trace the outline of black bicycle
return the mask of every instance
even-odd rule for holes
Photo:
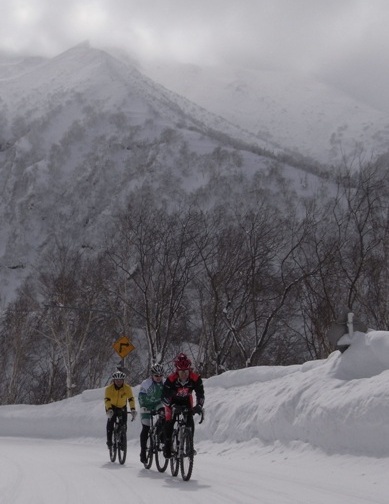
[[[159,472],[165,472],[168,465],[169,459],[165,458],[163,454],[164,435],[163,430],[162,420],[159,415],[157,411],[150,411],[150,429],[148,435],[146,449],[146,457],[147,459],[143,466],[147,469],[150,469],[152,465],[154,457],[156,466]],[[157,421],[154,421],[154,419],[157,415],[159,417]]]
[[[172,448],[170,462],[170,467],[172,476],[177,476],[180,469],[182,478],[184,481],[188,481],[191,477],[193,469],[195,450],[194,451],[193,432],[192,428],[187,425],[188,421],[188,416],[192,414],[191,410],[187,407],[174,406],[174,411],[173,415],[174,421],[174,425],[172,439]],[[203,420],[203,411],[201,414],[200,424]]]
[[[122,419],[122,415],[116,415],[114,422],[112,446],[110,448],[110,458],[111,462],[115,462],[117,455],[120,464],[124,464],[126,459],[127,451],[127,426]],[[127,416],[129,413],[127,411]]]

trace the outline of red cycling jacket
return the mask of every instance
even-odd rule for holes
[[[166,421],[171,419],[171,406],[175,404],[179,405],[193,407],[193,391],[196,396],[196,403],[203,407],[204,401],[204,389],[201,376],[191,370],[188,378],[183,384],[180,380],[177,371],[167,377],[164,383],[162,394],[162,401],[165,406]]]

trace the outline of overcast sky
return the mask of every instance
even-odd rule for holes
[[[158,56],[199,64],[223,63],[264,68],[274,67],[295,69],[317,74],[355,93],[386,94],[389,87],[389,0],[0,0],[0,49],[49,56],[54,56],[87,39],[93,47],[117,46],[125,48],[141,58]]]

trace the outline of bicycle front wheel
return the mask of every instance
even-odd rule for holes
[[[174,431],[173,433],[172,440],[171,452],[170,465],[171,473],[174,477],[178,475],[179,469],[179,450],[178,435],[178,431]]]
[[[154,448],[156,466],[159,472],[165,472],[167,468],[169,461],[170,460],[164,457],[162,448],[161,443],[162,443],[161,438],[157,436]]]
[[[152,430],[150,428],[149,434],[147,439],[146,452],[146,462],[144,463],[144,467],[149,470],[152,465],[153,459],[153,457],[154,447]]]
[[[117,454],[117,445],[115,440],[114,442],[110,448],[109,454],[110,452],[110,458],[111,462],[115,462]]]
[[[184,481],[188,481],[191,477],[193,469],[194,458],[193,435],[191,429],[186,428],[183,437],[182,442],[180,464],[181,476]]]
[[[127,440],[126,431],[122,429],[121,435],[120,433],[119,441],[117,449],[118,449],[118,457],[120,464],[124,464],[126,459],[127,451]]]

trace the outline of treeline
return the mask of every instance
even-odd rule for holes
[[[69,397],[85,389],[103,386],[118,359],[113,355],[112,344],[120,335],[128,335],[137,348],[127,359],[133,385],[145,377],[150,363],[157,360],[167,365],[183,345],[190,350],[197,369],[206,377],[221,373],[226,370],[258,365],[289,365],[327,357],[332,350],[326,337],[330,324],[350,309],[371,328],[386,330],[389,326],[389,187],[385,166],[378,161],[355,172],[345,171],[309,198],[300,198],[280,176],[277,184],[266,188],[260,182],[240,180],[241,195],[232,189],[224,204],[211,205],[205,210],[199,194],[178,208],[158,199],[155,192],[146,186],[131,194],[128,207],[116,217],[114,229],[99,250],[69,244],[59,238],[20,290],[15,300],[6,307],[0,326],[1,403],[44,403]],[[220,177],[214,191],[221,191]]]

